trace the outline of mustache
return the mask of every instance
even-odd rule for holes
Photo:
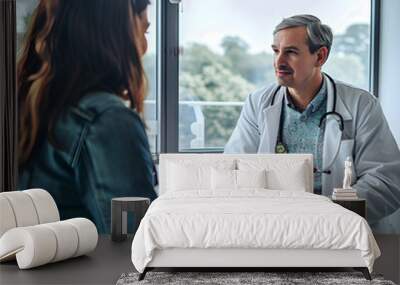
[[[293,72],[293,70],[289,67],[285,65],[279,65],[276,69],[277,71],[286,72]]]

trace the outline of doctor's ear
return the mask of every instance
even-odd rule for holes
[[[326,62],[328,57],[329,51],[327,47],[323,46],[316,51],[317,59],[316,64],[315,62],[316,67],[320,67]]]

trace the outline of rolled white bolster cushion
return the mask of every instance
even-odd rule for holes
[[[10,260],[15,254],[16,256],[17,262],[20,269],[26,269],[42,265],[51,262],[56,252],[57,247],[57,243],[55,235],[49,228],[43,227],[40,224],[35,226],[23,227],[14,228],[6,232],[0,239],[0,261],[4,260]]]
[[[4,196],[0,195],[0,237],[6,232],[10,229],[17,227],[15,218],[12,207],[11,206],[9,201]]]
[[[78,242],[79,240],[78,233],[72,228],[70,223],[62,222],[55,222],[53,223],[43,224],[43,226],[49,228],[53,232],[56,237],[57,246],[55,256],[51,262],[55,262],[73,257],[78,247]]]
[[[78,234],[78,247],[75,253],[74,257],[76,257],[90,252],[96,248],[98,240],[98,234],[96,226],[90,220],[83,218],[72,218],[74,219],[65,220],[65,222],[70,223],[76,230]]]
[[[46,191],[42,189],[30,189],[23,191],[13,191],[0,193],[0,237],[8,230],[15,227],[22,227],[58,221],[61,219],[55,202],[51,195]]]
[[[10,203],[11,208],[13,209],[13,213],[15,217],[17,227],[22,227],[36,225],[39,223],[38,218],[34,204],[32,200],[29,195],[21,191],[13,191],[9,192],[4,192],[0,194],[7,199]]]
[[[60,220],[58,209],[54,200],[52,196],[46,191],[42,189],[29,189],[22,192],[28,194],[31,198],[34,204],[39,220],[39,224],[55,222]]]
[[[83,218],[76,218],[68,220],[26,227],[20,227],[9,230],[0,238],[0,261],[8,260],[16,255],[17,262],[20,269],[26,269],[36,267],[47,263],[54,262],[85,254],[95,249],[98,241],[98,235],[96,227],[90,220]]]

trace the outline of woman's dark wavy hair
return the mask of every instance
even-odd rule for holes
[[[17,67],[17,86],[19,110],[19,166],[28,161],[36,144],[44,137],[51,139],[55,123],[70,105],[75,105],[86,93],[94,91],[106,91],[129,100],[132,108],[141,114],[143,110],[143,103],[146,91],[146,80],[141,59],[141,47],[138,36],[141,31],[138,17],[148,6],[150,0],[41,0],[32,16],[23,46],[20,52]]]

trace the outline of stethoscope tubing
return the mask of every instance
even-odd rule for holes
[[[335,121],[337,121],[339,125],[340,131],[343,132],[344,128],[344,121],[342,115],[337,112],[336,111],[337,91],[336,84],[334,81],[328,74],[324,73],[324,74],[330,81],[332,83],[334,100],[333,101],[332,111],[324,113],[320,120],[319,124],[319,128],[322,128],[323,124],[323,123],[327,118],[329,116],[335,116],[339,119]],[[336,159],[339,152],[339,148],[338,148],[333,159],[325,169],[321,170],[314,168],[314,173],[319,172],[325,174],[331,174],[331,171],[329,170],[333,164]],[[273,93],[270,106],[273,106],[275,102],[275,98],[278,92],[282,86],[278,85],[275,89]],[[279,131],[280,135],[279,142],[277,142],[282,144],[281,140],[282,140],[281,130],[280,130]],[[282,118],[281,119],[280,117],[279,128],[281,129],[282,128],[281,123]]]

